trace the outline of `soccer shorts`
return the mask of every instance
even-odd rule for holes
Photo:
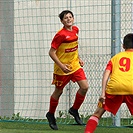
[[[104,109],[110,112],[115,115],[116,115],[116,114],[122,103],[126,103],[127,106],[132,116],[133,114],[133,95],[111,95],[106,93],[105,105],[104,103],[103,107]]]
[[[67,85],[70,80],[74,82],[76,82],[82,80],[86,80],[87,79],[83,69],[81,68],[79,69],[73,73],[69,75],[61,75],[53,74],[53,80],[52,84],[55,84],[56,88],[61,89],[62,89]]]

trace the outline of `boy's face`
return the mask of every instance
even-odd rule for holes
[[[66,27],[69,27],[73,25],[74,21],[74,17],[71,17],[73,16],[69,13],[67,14],[65,14],[63,18],[63,20],[61,20],[62,24]]]

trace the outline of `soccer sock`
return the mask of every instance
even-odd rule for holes
[[[55,99],[51,96],[50,100],[50,104],[49,111],[51,113],[55,113],[56,108],[58,104],[58,101],[60,101]]]
[[[85,96],[83,96],[77,92],[76,95],[75,100],[73,106],[74,109],[79,109],[85,98]]]
[[[95,130],[98,124],[99,118],[95,116],[91,116],[88,121],[86,125],[85,132],[86,133],[93,133]]]

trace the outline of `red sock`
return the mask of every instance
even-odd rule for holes
[[[50,113],[55,113],[56,108],[58,104],[58,100],[54,99],[51,95],[50,101],[50,105],[49,110]]]
[[[99,119],[97,119],[99,118],[95,116],[91,116],[88,121],[86,125],[85,132],[83,133],[93,133],[95,130],[98,124]]]
[[[74,109],[79,109],[85,98],[85,96],[83,96],[77,92],[76,95],[75,100],[73,106]]]

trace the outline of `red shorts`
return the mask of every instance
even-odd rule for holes
[[[110,112],[115,115],[116,115],[116,114],[122,103],[126,103],[127,106],[132,116],[133,114],[133,95],[111,95],[106,93],[105,105],[104,103],[103,107],[104,109]]]
[[[76,82],[82,80],[86,80],[86,77],[84,72],[82,68],[79,69],[73,73],[69,75],[60,75],[54,74],[53,76],[53,80],[52,84],[55,84],[56,88],[61,89],[63,89],[67,84],[70,80],[74,82]]]

